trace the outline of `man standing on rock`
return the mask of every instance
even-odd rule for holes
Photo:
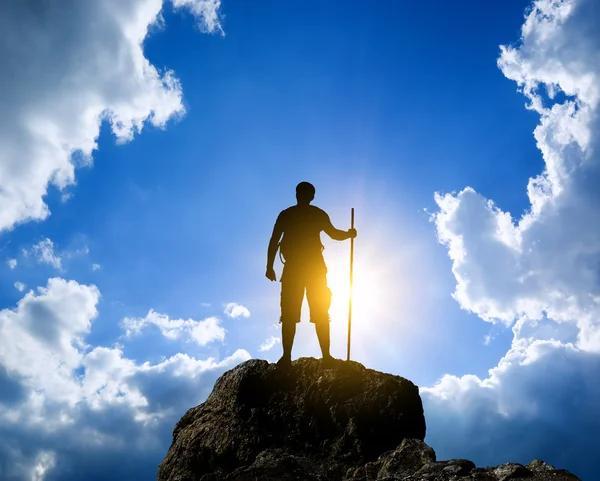
[[[345,231],[336,229],[332,224],[327,213],[319,208],[310,204],[315,195],[315,187],[307,182],[302,182],[296,186],[297,204],[282,211],[277,218],[269,244],[266,277],[273,282],[277,278],[273,267],[278,248],[285,260],[281,281],[281,314],[283,355],[277,364],[281,366],[288,366],[291,362],[291,353],[296,330],[296,323],[300,322],[302,304],[305,290],[310,312],[310,322],[314,323],[322,354],[324,367],[330,367],[334,359],[330,354],[330,324],[329,309],[331,301],[331,292],[327,285],[327,269],[322,253],[323,247],[320,236],[322,230],[333,239],[340,241],[356,237],[357,233],[355,229]]]

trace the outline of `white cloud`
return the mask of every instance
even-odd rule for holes
[[[242,317],[246,318],[250,317],[250,313],[248,309],[242,305],[234,303],[228,303],[224,311],[225,315],[231,318],[237,318]]]
[[[50,213],[44,199],[50,185],[62,190],[75,183],[75,167],[83,165],[91,165],[102,121],[108,121],[118,142],[130,141],[147,123],[163,128],[169,119],[184,115],[181,85],[173,72],[167,69],[159,70],[144,57],[143,44],[150,27],[159,23],[163,0],[91,0],[85,3],[75,0],[43,4],[39,1],[5,0],[2,5],[0,55],[3,61],[0,95],[3,117],[11,121],[2,122],[0,132],[0,232],[9,229],[22,222],[45,219]],[[190,9],[207,32],[221,31],[219,20],[219,2],[204,0],[175,0],[174,6]]]
[[[152,365],[147,362],[138,367],[140,372],[161,372],[168,371],[174,376],[185,376],[189,378],[195,378],[204,371],[217,368],[230,368],[241,362],[251,359],[251,357],[247,351],[243,349],[238,349],[230,356],[217,363],[214,358],[209,358],[205,360],[199,360],[182,353],[177,354],[156,365]]]
[[[535,322],[545,316],[557,321],[573,323],[581,330],[576,344],[583,349],[600,352],[600,270],[600,200],[597,187],[600,183],[600,170],[598,106],[600,98],[600,36],[595,31],[597,16],[591,0],[561,1],[542,0],[536,3],[523,28],[522,43],[516,47],[504,47],[498,64],[507,77],[516,80],[541,118],[541,123],[535,130],[535,136],[546,165],[543,173],[529,181],[528,193],[532,208],[517,220],[469,187],[457,194],[435,195],[440,210],[433,216],[440,241],[448,246],[457,285],[454,295],[461,306],[490,321],[500,320],[509,325],[523,317]],[[544,88],[552,99],[545,104],[541,92]],[[560,102],[555,95],[562,91],[568,96]]]
[[[27,379],[27,385],[41,389],[52,398],[66,401],[77,399],[77,386],[65,382],[71,375],[71,371],[81,364],[82,354],[76,345],[83,346],[83,335],[89,332],[92,320],[97,316],[96,305],[100,296],[98,289],[94,286],[87,286],[57,278],[49,279],[46,287],[30,291],[19,301],[16,310],[6,309],[0,311],[0,364],[11,372]]]
[[[549,340],[537,340],[530,343],[517,341],[496,367],[490,370],[488,377],[483,379],[470,375],[459,377],[446,375],[433,388],[420,388],[428,425],[427,443],[435,447],[438,456],[445,458],[465,457],[475,460],[478,465],[494,465],[506,462],[528,463],[535,458],[543,459],[553,465],[570,470],[583,479],[594,479],[598,469],[593,454],[600,449],[600,442],[592,433],[600,429],[600,387],[596,378],[600,370],[600,356],[579,350],[572,344]]]
[[[262,343],[259,349],[262,352],[267,351],[271,349],[277,344],[281,342],[281,340],[279,337],[271,336]]]
[[[32,470],[31,479],[33,481],[43,481],[48,470],[52,469],[55,464],[55,453],[52,451],[41,451],[38,455],[35,463]]]
[[[100,264],[94,263],[92,266],[92,270],[95,271],[100,269],[101,268]]]
[[[165,337],[172,340],[184,337],[188,338],[203,346],[211,342],[224,340],[226,331],[221,325],[218,318],[212,317],[199,321],[191,319],[186,320],[180,319],[171,319],[166,315],[158,313],[151,309],[144,318],[124,318],[122,321],[122,326],[126,331],[126,336],[129,336],[140,333],[145,327],[152,325],[157,326]]]
[[[0,310],[0,440],[0,478],[16,480],[72,481],[83,479],[148,479],[155,477],[156,467],[167,450],[173,425],[187,408],[202,401],[222,371],[251,356],[241,349],[219,361],[212,358],[201,360],[178,354],[156,365],[139,365],[124,356],[121,347],[91,347],[83,341],[91,329],[100,295],[98,288],[56,278],[49,280],[47,286],[25,294],[15,308]],[[172,70],[155,68],[144,56],[143,45],[150,27],[161,22],[162,0],[103,0],[52,2],[9,0],[3,2],[0,18],[0,54],[3,60],[0,95],[3,117],[11,120],[0,125],[0,233],[26,221],[45,219],[50,213],[44,199],[51,186],[59,188],[63,202],[72,195],[66,189],[75,183],[75,167],[91,165],[101,122],[108,121],[118,142],[127,142],[147,124],[163,128],[169,120],[184,115],[181,85]],[[206,32],[221,32],[218,1],[197,0],[177,3],[176,7],[190,9]],[[35,250],[40,260],[60,269],[62,259],[49,239]],[[218,326],[207,322],[192,332],[201,341],[219,334]],[[7,262],[12,270],[17,266],[16,258]]]
[[[220,5],[221,7],[221,0],[172,0],[175,8],[187,7],[198,19],[198,24],[202,30],[211,33],[219,33],[225,35],[220,21],[221,19]]]
[[[600,118],[598,114],[600,97],[600,14],[594,0],[537,0],[527,15],[519,45],[502,47],[498,65],[507,78],[515,80],[529,101],[527,107],[538,113],[541,121],[533,133],[546,165],[542,173],[529,181],[527,191],[531,207],[518,219],[468,187],[457,193],[434,196],[440,210],[432,216],[440,242],[447,246],[457,284],[453,295],[463,309],[470,310],[485,320],[512,326],[514,337],[511,348],[487,378],[444,376],[435,387],[422,390],[428,416],[429,435],[441,456],[472,456],[481,464],[538,457],[570,469],[583,478],[596,475],[590,454],[600,449],[600,445],[587,434],[598,429],[600,393],[596,379],[600,368],[600,157]]]
[[[42,479],[46,481],[90,479],[90,472],[99,479],[147,479],[153,475],[169,444],[174,424],[188,408],[204,400],[219,374],[240,362],[250,359],[249,353],[241,348],[219,361],[214,358],[196,359],[185,354],[177,354],[156,364],[147,362],[139,365],[125,356],[121,346],[107,347],[86,345],[84,337],[90,333],[100,295],[98,288],[56,278],[49,280],[47,286],[27,293],[13,309],[0,310],[0,438],[11,442],[0,444],[0,477],[18,480]]]
[[[26,256],[31,255],[35,256],[38,262],[48,264],[57,269],[62,271],[62,256],[59,254],[55,254],[54,249],[54,244],[52,240],[48,238],[46,238],[32,246],[31,250],[24,250],[23,253]]]
[[[21,292],[23,292],[26,287],[25,283],[19,282],[18,281],[14,283],[14,287]]]
[[[15,269],[18,263],[17,259],[12,258],[7,260],[7,264],[11,270]]]

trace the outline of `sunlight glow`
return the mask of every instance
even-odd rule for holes
[[[395,311],[402,305],[401,290],[398,280],[400,273],[394,270],[396,263],[383,257],[374,245],[365,245],[357,242],[355,246],[352,321],[351,360],[364,359],[367,352],[377,349],[381,336],[385,336],[386,323],[400,316]],[[332,302],[330,310],[331,324],[332,354],[337,357],[345,359],[347,350],[348,309],[350,290],[349,282],[350,264],[349,246],[325,254],[328,267],[328,283],[332,293]]]

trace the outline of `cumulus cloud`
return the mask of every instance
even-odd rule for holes
[[[600,36],[594,32],[598,14],[591,0],[553,1],[539,0],[529,14],[523,27],[521,43],[515,47],[503,47],[498,64],[506,76],[516,81],[528,99],[529,107],[540,113],[541,121],[534,134],[545,163],[544,172],[529,181],[528,190],[531,208],[517,220],[469,187],[457,194],[435,195],[440,211],[433,215],[440,241],[448,246],[457,285],[454,295],[461,306],[490,321],[501,321],[509,325],[523,316],[535,321],[545,316],[557,321],[577,324],[580,330],[578,346],[600,352],[599,322],[600,304],[600,280],[598,268],[600,257],[600,159],[597,146],[599,127],[597,112],[600,98]],[[567,95],[557,101],[559,91]]]
[[[272,349],[275,345],[281,342],[281,340],[279,337],[271,336],[262,343],[259,349],[262,352],[268,351]]]
[[[95,286],[81,285],[74,281],[67,281],[60,278],[48,279],[48,286],[29,291],[19,302],[16,309],[4,309],[0,311],[0,364],[10,372],[26,379],[25,384],[33,388],[43,389],[46,394],[65,402],[76,399],[77,387],[71,383],[65,383],[65,377],[69,378],[72,370],[76,369],[82,361],[82,354],[78,346],[83,346],[83,335],[89,332],[92,320],[97,316],[96,305],[101,295]]]
[[[241,349],[222,359],[196,359],[180,353],[155,365],[138,365],[123,355],[122,346],[108,347],[86,345],[85,340],[96,317],[100,293],[96,287],[56,278],[43,287],[27,292],[14,308],[0,310],[0,478],[10,480],[68,481],[86,479],[152,479],[168,445],[174,423],[189,407],[203,400],[220,372],[251,356]],[[181,86],[173,71],[152,65],[144,56],[143,45],[151,27],[162,22],[161,9],[171,3],[160,0],[105,0],[50,2],[35,0],[8,0],[2,3],[0,54],[4,63],[0,73],[0,102],[5,121],[0,128],[0,233],[29,220],[43,220],[51,213],[44,199],[50,188],[59,188],[63,202],[70,197],[77,167],[90,165],[102,122],[108,122],[118,142],[128,142],[148,124],[163,129],[169,120],[184,115]],[[192,12],[204,32],[222,32],[218,0],[172,1],[174,7]],[[29,252],[41,261],[60,269],[62,256],[54,252],[54,246],[48,238]],[[219,334],[218,326],[208,323],[194,331],[200,342]],[[16,258],[7,262],[12,270],[17,266]]]
[[[225,315],[231,318],[237,318],[242,317],[246,318],[250,317],[250,313],[248,309],[242,305],[234,303],[228,303],[224,311]]]
[[[50,265],[58,270],[62,270],[62,256],[54,252],[54,244],[52,240],[48,238],[46,238],[34,245],[28,250],[24,250],[23,253],[26,256],[33,255],[39,263],[44,263]]]
[[[92,270],[95,271],[100,269],[101,268],[100,264],[94,263],[92,266]]]
[[[600,442],[595,434],[600,428],[600,386],[596,380],[600,369],[600,356],[577,349],[573,344],[552,340],[536,340],[528,343],[522,340],[516,342],[496,367],[490,370],[487,378],[481,379],[476,376],[444,376],[436,386],[420,390],[428,423],[427,442],[433,446],[441,458],[466,457],[474,459],[481,465],[492,465],[507,462],[520,462],[525,464],[536,458],[543,459],[560,468],[569,469],[583,479],[595,479],[597,468],[594,455],[600,448]]]
[[[135,334],[139,334],[144,328],[153,325],[159,328],[163,336],[169,339],[175,340],[183,337],[194,341],[200,345],[203,346],[217,340],[224,341],[226,331],[221,325],[220,319],[212,317],[199,321],[191,319],[186,320],[180,319],[171,319],[166,315],[158,313],[151,309],[145,317],[141,318],[123,318],[122,325],[126,332],[126,336],[131,336]]]
[[[25,283],[19,282],[18,281],[14,283],[14,287],[21,292],[23,292],[26,287]]]
[[[189,408],[204,400],[217,377],[225,370],[251,357],[246,350],[240,349],[219,361],[215,358],[199,359],[180,353],[153,364],[147,362],[139,365],[125,356],[121,346],[108,347],[87,345],[84,341],[96,317],[100,293],[97,288],[58,278],[49,279],[47,286],[27,293],[14,308],[0,311],[0,439],[11,442],[0,442],[0,478],[19,480],[44,479],[44,481],[90,479],[147,479],[152,477],[170,442],[172,428],[180,416]]]
[[[503,454],[519,459],[536,453],[573,469],[579,476],[592,475],[590,462],[582,458],[599,448],[586,433],[597,428],[600,394],[591,374],[599,372],[600,330],[600,153],[598,149],[600,86],[600,13],[593,0],[537,0],[527,14],[519,44],[503,47],[497,64],[506,77],[515,81],[527,100],[527,107],[541,116],[533,135],[546,165],[542,173],[529,180],[527,191],[531,207],[517,218],[468,186],[459,193],[434,195],[440,210],[432,215],[440,242],[448,248],[457,284],[453,296],[461,306],[487,321],[512,326],[514,337],[511,349],[487,378],[444,376],[434,388],[424,390],[435,442],[463,448],[468,444],[484,459],[490,460],[501,445]],[[445,443],[440,424],[456,434]],[[561,439],[553,448],[547,439]]]
[[[7,260],[7,264],[11,270],[15,269],[18,263],[17,259],[12,258]]]
[[[0,75],[0,102],[5,120],[0,129],[0,232],[25,221],[45,219],[51,212],[44,200],[50,185],[62,190],[75,183],[75,167],[83,165],[90,165],[102,122],[108,122],[118,142],[127,142],[147,124],[163,128],[170,119],[184,115],[181,85],[173,71],[154,67],[144,55],[143,44],[150,27],[160,22],[163,0],[93,0],[83,3],[76,0],[49,3],[38,0],[7,0],[2,3],[0,55],[3,65]],[[172,5],[192,11],[206,32],[221,31],[218,0],[174,0]]]

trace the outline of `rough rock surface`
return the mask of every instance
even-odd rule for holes
[[[470,461],[462,459],[437,462],[434,451],[423,442],[426,428],[421,400],[416,386],[404,378],[367,369],[359,363],[338,361],[332,369],[323,369],[318,359],[302,358],[293,362],[291,368],[283,369],[262,360],[250,360],[227,372],[217,380],[213,392],[203,404],[189,410],[175,426],[172,444],[158,471],[158,481],[285,481],[298,480],[315,481],[472,480],[501,481],[525,478],[532,481],[566,481],[579,480],[576,476],[537,460],[526,466],[510,463],[496,467],[478,468]]]

